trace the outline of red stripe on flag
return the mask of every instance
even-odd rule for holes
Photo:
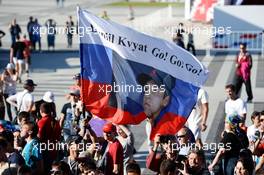
[[[93,114],[101,118],[112,122],[116,124],[138,124],[142,121],[146,119],[146,115],[143,111],[135,115],[133,115],[130,113],[121,109],[116,108],[111,106],[109,106],[109,99],[110,95],[103,91],[102,92],[102,88],[106,89],[108,85],[109,84],[97,83],[86,80],[82,80],[82,97],[86,97],[81,99],[82,100],[86,108],[87,109]]]
[[[176,115],[172,113],[166,113],[158,123],[155,127],[153,127],[151,132],[150,139],[153,140],[154,140],[156,134],[165,135],[169,135],[167,134],[173,135],[177,133],[184,125],[187,120],[186,118]]]

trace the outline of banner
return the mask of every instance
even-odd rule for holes
[[[78,31],[80,39],[80,50],[82,85],[82,99],[86,107],[90,112],[99,117],[113,122],[117,124],[138,124],[148,117],[152,124],[151,140],[157,133],[164,134],[174,134],[183,126],[196,102],[199,87],[205,83],[208,75],[208,71],[195,57],[185,50],[170,42],[143,34],[134,30],[111,21],[100,18],[86,11],[78,9],[79,24]]]

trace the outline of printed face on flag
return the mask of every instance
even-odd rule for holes
[[[174,44],[157,38],[151,37],[124,26],[120,25],[109,20],[104,20],[86,11],[78,10],[79,19],[80,51],[82,82],[81,90],[83,95],[82,99],[86,107],[90,112],[99,117],[110,121],[117,124],[137,124],[148,118],[153,119],[151,139],[156,133],[165,134],[174,134],[184,125],[196,101],[199,88],[206,80],[208,72],[202,64],[193,56],[186,51],[178,47]]]

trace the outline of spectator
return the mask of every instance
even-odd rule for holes
[[[30,121],[30,113],[25,111],[21,111],[23,112],[19,112],[17,119],[17,122],[21,127],[26,123]]]
[[[17,171],[16,167],[14,167],[10,165],[6,156],[7,150],[7,143],[5,139],[1,138],[0,139],[0,173],[1,175],[5,175],[16,174],[17,172]]]
[[[46,28],[47,26],[47,32],[48,30],[47,37],[48,49],[49,51],[51,46],[53,49],[54,51],[55,49],[55,42],[56,28],[56,24],[55,20],[51,19],[48,19],[45,23]]]
[[[188,35],[188,41],[187,45],[187,49],[189,52],[191,48],[192,50],[192,52],[194,56],[196,56],[196,52],[195,49],[193,36],[192,32],[189,32]]]
[[[252,63],[252,59],[251,55],[246,49],[246,45],[244,44],[240,44],[240,51],[237,57],[236,62],[236,68],[235,81],[236,91],[235,91],[238,96],[238,92],[239,93],[243,83],[245,84],[248,98],[247,97],[247,102],[252,102],[253,97],[251,85],[251,69],[253,64]]]
[[[41,51],[41,40],[40,31],[41,25],[39,24],[37,19],[36,18],[32,27],[33,29],[33,43],[32,41],[33,46],[33,50],[36,50],[36,43],[38,43],[39,51]]]
[[[117,125],[117,130],[118,136],[117,138],[121,144],[123,148],[124,152],[124,175],[126,175],[126,167],[128,163],[134,160],[133,156],[135,148],[134,147],[134,137],[132,133],[127,126],[121,125]]]
[[[176,168],[176,164],[171,160],[165,160],[161,163],[160,170],[160,175],[171,175],[175,174]]]
[[[176,141],[175,136],[167,135],[156,135],[154,139],[154,145],[152,149],[147,157],[146,162],[146,167],[151,170],[155,172],[159,172],[162,161],[168,159],[178,163],[179,160],[177,159],[179,158],[178,153],[178,146],[176,143]],[[163,152],[159,153],[158,152],[159,145],[160,147],[161,145]]]
[[[25,165],[21,166],[18,170],[18,171],[17,175],[32,175],[32,173],[31,168]]]
[[[176,36],[173,37],[173,40],[176,44],[177,45],[182,48],[185,49],[183,34],[185,32],[183,28],[184,28],[183,23],[179,23],[178,28],[176,31]]]
[[[1,39],[5,36],[5,32],[1,30],[0,31],[0,49],[2,47],[2,43]]]
[[[67,163],[63,161],[58,161],[60,162],[55,162],[52,164],[52,168],[50,172],[51,175],[72,175],[70,167]]]
[[[69,20],[67,21],[66,22],[66,27],[67,39],[67,43],[68,43],[67,47],[70,48],[72,47],[72,41],[74,29],[74,23],[72,19],[72,16],[69,16]]]
[[[260,124],[257,131],[255,131],[254,137],[256,138],[252,141],[251,142],[251,147],[250,145],[251,150],[254,155],[258,155],[257,156],[259,159],[264,153],[264,112],[263,110],[260,114]]]
[[[13,120],[12,115],[11,108],[10,104],[6,102],[6,99],[10,96],[16,94],[16,88],[17,74],[15,70],[15,66],[11,63],[8,63],[4,72],[1,77],[1,79],[3,83],[3,90],[4,96],[7,112],[8,117],[11,122]]]
[[[16,42],[13,44],[12,45],[10,51],[10,63],[14,63],[16,67],[17,75],[18,73],[17,78],[19,81],[20,84],[22,82],[21,78],[23,71],[23,64],[25,63],[24,59],[25,59],[24,55],[26,47],[25,43],[21,40],[19,35],[17,36],[16,37]]]
[[[79,175],[80,173],[80,168],[78,160],[80,150],[79,149],[79,144],[82,138],[81,138],[78,136],[70,136],[67,141],[68,147],[69,151],[68,149],[69,156],[62,160],[69,165],[71,172],[71,174],[75,175]]]
[[[65,141],[67,140],[69,136],[73,135],[77,135],[77,134],[79,131],[79,123],[81,116],[81,109],[78,104],[80,97],[80,91],[78,90],[74,90],[69,93],[71,97],[70,100],[70,102],[65,104],[64,105],[61,111],[60,124],[61,128],[63,128],[63,136]]]
[[[226,85],[225,89],[228,96],[228,100],[225,103],[225,111],[226,115],[234,114],[234,113],[238,114],[241,118],[242,122],[245,123],[247,110],[246,107],[246,106],[243,100],[237,96],[235,92],[236,92],[235,86],[231,84],[227,85]]]
[[[255,141],[256,137],[255,139],[255,134],[258,129],[258,128],[260,125],[260,113],[256,111],[254,111],[251,116],[251,120],[253,124],[247,128],[247,136],[250,142]]]
[[[22,111],[31,112],[33,112],[32,111],[34,104],[34,97],[31,93],[34,91],[36,84],[31,79],[27,79],[24,83],[23,88],[24,86],[24,91],[16,93],[16,94],[11,96],[7,98],[7,102],[16,107],[17,107],[17,109],[18,113]]]
[[[56,107],[55,100],[53,92],[49,91],[46,91],[41,100],[35,102],[35,114],[38,119],[40,119],[41,118],[40,109],[41,104],[46,103],[48,104],[50,109],[51,109],[51,116],[52,118],[56,118],[57,114],[56,116]]]
[[[2,138],[6,140],[7,142],[7,147],[6,149],[7,153],[6,153],[8,161],[12,167],[16,167],[17,168],[21,167],[25,163],[24,159],[18,151],[14,149],[14,136],[12,132],[7,130],[4,130],[4,131],[0,133],[0,138]]]
[[[29,41],[26,37],[26,35],[24,35],[23,38],[24,38],[23,42],[24,42],[26,47],[25,48],[24,52],[25,64],[25,68],[27,76],[28,78],[29,76],[29,67],[31,63],[31,54],[30,52],[32,44],[31,41]]]
[[[26,165],[30,167],[31,168],[33,173],[42,173],[44,169],[43,168],[43,163],[42,154],[40,150],[40,144],[37,138],[38,130],[38,126],[30,121],[22,126],[21,135],[22,138],[26,138],[25,139],[27,143],[24,148],[22,152],[22,156],[24,157]]]
[[[11,37],[11,42],[12,40],[11,45],[13,45],[16,41],[16,39],[20,34],[22,32],[20,26],[16,23],[16,19],[13,19],[11,25],[10,23],[9,29]]]
[[[81,86],[81,77],[80,73],[78,73],[73,76],[73,80],[75,80],[75,84],[69,88],[71,89],[69,90],[80,90]]]
[[[92,174],[97,175],[95,174],[99,174],[98,173],[96,169],[96,164],[92,161],[85,161],[80,164],[81,175]]]
[[[234,173],[234,169],[236,165],[242,145],[240,141],[238,136],[236,134],[236,128],[237,130],[239,124],[239,120],[240,120],[237,115],[227,115],[225,119],[225,129],[223,133],[223,137],[221,143],[225,146],[221,148],[220,148],[215,157],[212,163],[208,166],[209,171],[212,171],[214,166],[218,163],[221,158],[223,157],[224,161],[224,171],[225,175],[233,175]]]
[[[253,175],[253,170],[252,168],[247,165],[249,165],[247,161],[244,159],[239,159],[237,162],[235,169],[235,175]]]
[[[190,133],[188,128],[187,127],[183,127],[183,128],[179,130],[176,137],[177,137],[179,143],[180,149],[179,155],[187,156],[189,151],[191,150],[194,145],[195,147],[195,143],[192,143],[192,141]]]
[[[74,84],[75,85],[71,85],[69,88],[70,91],[78,90],[81,91],[81,77],[80,73],[78,73],[73,76]],[[68,100],[70,99],[70,95],[68,93],[66,96],[67,101]]]
[[[39,127],[38,133],[38,137],[42,143],[47,144],[45,145],[52,144],[56,145],[60,139],[61,133],[61,129],[59,123],[55,118],[51,116],[51,110],[50,105],[46,103],[42,103],[40,106],[40,113],[42,117],[38,122],[38,129]],[[46,169],[44,169],[47,174],[49,170],[50,170],[52,162],[58,158],[58,151],[55,149],[51,150],[46,150],[42,151],[43,157],[44,163],[45,161],[44,168]]]
[[[107,151],[106,162],[107,162],[105,171],[107,175],[114,174],[123,175],[123,148],[120,142],[115,138],[116,134],[116,128],[112,123],[108,123],[104,125],[103,129],[104,135],[104,139],[107,140],[108,144],[108,148],[105,150]]]
[[[134,15],[134,10],[132,6],[133,5],[129,5],[129,11],[128,18],[130,21],[134,20],[135,16]]]
[[[198,92],[197,100],[196,104],[187,120],[189,129],[191,130],[195,137],[196,142],[199,147],[202,147],[201,132],[201,131],[204,132],[207,128],[206,122],[207,120],[209,110],[208,99],[209,101],[207,92],[203,89],[200,88]]]
[[[194,175],[206,175],[210,174],[206,168],[205,167],[205,156],[203,150],[197,149],[199,148],[195,148],[191,150],[190,151],[188,155],[188,160],[187,162],[183,162],[184,164],[184,170],[179,170],[181,171],[183,175],[189,174]]]
[[[251,175],[255,174],[255,164],[253,158],[252,152],[248,149],[242,149],[239,154],[239,159],[236,166],[237,166],[239,161],[241,161],[241,162],[243,165],[246,171],[245,170],[245,174]],[[242,174],[244,173],[242,172],[241,172]],[[244,164],[245,163],[247,164]]]
[[[125,175],[141,175],[141,173],[140,166],[138,164],[133,162],[134,163],[128,163],[126,169],[127,174]]]
[[[29,18],[29,22],[27,24],[27,30],[30,42],[31,42],[32,45],[33,42],[33,30],[34,32],[33,28],[34,24],[33,18],[31,15]]]
[[[101,18],[105,19],[106,20],[110,20],[109,16],[108,15],[106,10],[105,9],[102,13]]]

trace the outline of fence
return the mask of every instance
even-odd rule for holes
[[[216,34],[216,36],[211,40],[211,44],[210,48],[207,48],[207,52],[208,50],[208,49],[216,51],[237,51],[239,50],[239,46],[241,43],[246,44],[247,48],[247,50],[261,53],[262,56],[264,56],[264,32],[262,31],[232,31],[231,33],[227,34]]]

